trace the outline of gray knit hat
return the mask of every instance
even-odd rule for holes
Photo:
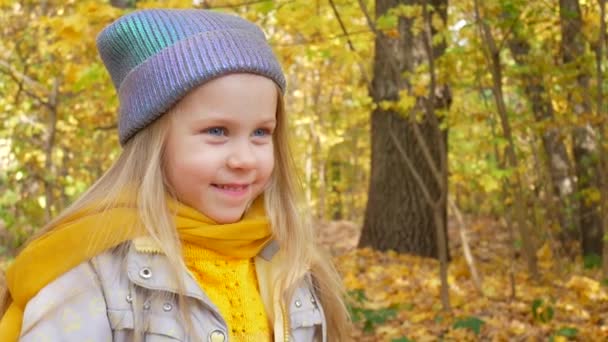
[[[282,93],[286,89],[285,80],[281,67],[266,40],[263,32],[254,24],[237,16],[205,10],[189,9],[148,9],[135,11],[118,19],[100,32],[97,38],[97,48],[118,93],[120,106],[119,133],[120,142],[123,146],[129,139],[164,113],[192,89],[210,80],[226,74],[240,72],[258,74],[269,78],[276,82]]]

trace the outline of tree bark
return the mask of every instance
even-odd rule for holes
[[[599,191],[597,133],[591,123],[582,121],[573,130],[573,153],[575,161],[575,170],[577,178],[577,189],[579,194],[583,194],[579,203],[579,222],[581,231],[581,246],[583,255],[595,254],[599,256],[602,255],[603,243],[603,230],[598,201],[590,201],[588,194]],[[560,0],[560,22],[562,37],[561,42],[562,58],[565,66],[577,67],[577,89],[572,89],[568,95],[569,105],[574,114],[578,116],[591,113],[592,109],[589,84],[590,78],[589,72],[583,64],[581,59],[585,52],[585,41],[582,35],[582,17],[578,0]]]
[[[449,101],[449,88],[443,84],[428,91],[434,95],[434,99],[418,97],[412,115],[422,114],[422,121],[417,123],[394,110],[377,107],[371,115],[371,135],[372,149],[371,174],[368,199],[360,245],[382,250],[391,249],[400,252],[439,258],[439,251],[435,223],[439,222],[441,231],[446,232],[446,198],[443,187],[447,183],[446,160],[446,133],[440,129],[438,117],[430,114],[425,101],[433,101],[431,108],[447,108]],[[412,84],[401,75],[405,72],[413,73],[419,65],[428,63],[424,32],[414,36],[411,29],[414,19],[399,17],[397,37],[390,37],[381,32],[376,32],[375,43],[374,73],[370,92],[375,102],[388,101],[398,101],[400,91],[406,90],[411,94]],[[376,0],[376,17],[380,17],[393,7],[399,5],[423,5],[425,0]],[[447,0],[433,0],[425,4],[434,8],[435,14],[446,22],[447,16]],[[405,155],[414,164],[423,184],[419,184],[401,154]],[[431,198],[439,201],[439,218],[426,198],[423,191],[427,191]],[[433,45],[432,59],[441,56],[445,49],[445,44]],[[428,164],[427,151],[434,165]],[[443,239],[444,248],[447,252],[447,239]],[[419,137],[423,138],[425,144],[419,144]],[[399,144],[393,142],[390,131]],[[423,145],[429,149],[424,152]],[[442,170],[438,176],[436,170]],[[404,149],[400,154],[399,147]]]

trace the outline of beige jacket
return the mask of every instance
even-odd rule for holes
[[[76,267],[49,284],[30,300],[25,308],[20,341],[64,341],[68,342],[105,341],[134,341],[134,327],[141,327],[146,342],[169,341],[202,341],[217,342],[228,341],[227,326],[218,309],[205,294],[192,276],[184,269],[183,276],[186,292],[186,300],[191,308],[190,317],[194,330],[186,336],[184,326],[179,317],[177,298],[177,282],[169,276],[170,267],[166,256],[156,253],[146,253],[134,247],[134,243],[128,242],[126,258],[114,250],[108,251]],[[282,303],[277,296],[271,298],[269,281],[272,277],[273,268],[272,257],[276,251],[276,245],[270,244],[255,259],[260,291],[270,319],[273,323],[275,341],[287,341],[300,342],[319,341],[326,342],[326,321],[318,298],[315,293],[310,275],[306,275],[288,303]],[[251,341],[260,341],[252,336]]]

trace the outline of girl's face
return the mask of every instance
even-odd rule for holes
[[[223,76],[196,88],[178,102],[175,108],[170,114],[170,125],[165,149],[164,166],[167,180],[180,201],[196,209],[218,223],[231,223],[239,220],[250,202],[263,192],[274,167],[274,152],[272,135],[276,125],[277,89],[273,81],[263,76],[242,73]]]

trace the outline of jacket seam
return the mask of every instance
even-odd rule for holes
[[[90,261],[86,262],[88,263],[89,267],[88,266],[90,272],[94,278],[94,281],[99,285],[99,289],[101,293],[101,296],[103,299],[105,310],[105,315],[108,322],[108,326],[112,327],[111,326],[111,323],[110,318],[108,314],[109,309],[105,290],[98,271],[96,264],[96,258],[94,257],[88,260]]]

